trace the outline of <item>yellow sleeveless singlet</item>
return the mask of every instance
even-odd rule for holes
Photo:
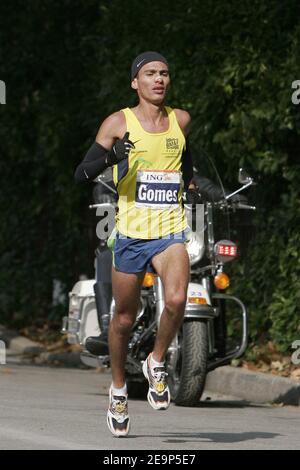
[[[175,113],[171,108],[165,107],[169,120],[169,127],[167,131],[158,133],[150,133],[144,130],[136,116],[130,108],[122,109],[126,119],[126,124],[130,139],[136,147],[130,151],[129,157],[113,167],[113,177],[119,196],[116,223],[117,228],[120,233],[132,238],[145,239],[153,239],[158,238],[182,231],[187,227],[182,201],[182,192],[183,186],[181,170],[182,160],[182,154],[185,149],[185,138],[178,124]]]

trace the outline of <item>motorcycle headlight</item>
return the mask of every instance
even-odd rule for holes
[[[189,239],[186,245],[190,261],[190,264],[193,265],[197,263],[202,257],[205,249],[203,235],[201,235],[196,232],[191,232],[189,236]]]

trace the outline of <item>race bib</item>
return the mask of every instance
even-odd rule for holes
[[[135,206],[140,208],[147,207],[153,209],[166,209],[170,208],[174,209],[179,206],[179,194],[181,183],[181,174],[177,171],[163,171],[141,170],[137,171],[136,185]]]

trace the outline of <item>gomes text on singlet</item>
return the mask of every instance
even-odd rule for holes
[[[182,202],[182,191],[183,187],[181,169],[183,152],[185,148],[185,138],[178,124],[175,113],[171,108],[165,107],[169,120],[169,127],[167,131],[159,133],[150,133],[144,130],[133,111],[128,108],[122,110],[125,115],[127,130],[129,134],[129,139],[134,142],[135,148],[130,151],[129,157],[113,167],[114,182],[119,196],[116,223],[118,231],[122,234],[132,238],[147,239],[153,239],[158,238],[182,231],[187,227]]]

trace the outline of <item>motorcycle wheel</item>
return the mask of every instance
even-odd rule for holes
[[[208,349],[208,336],[207,321],[203,320],[185,321],[178,335],[178,346],[177,351],[171,353],[168,358],[168,382],[172,399],[177,406],[188,406],[192,407],[198,404],[204,389],[207,371]]]

